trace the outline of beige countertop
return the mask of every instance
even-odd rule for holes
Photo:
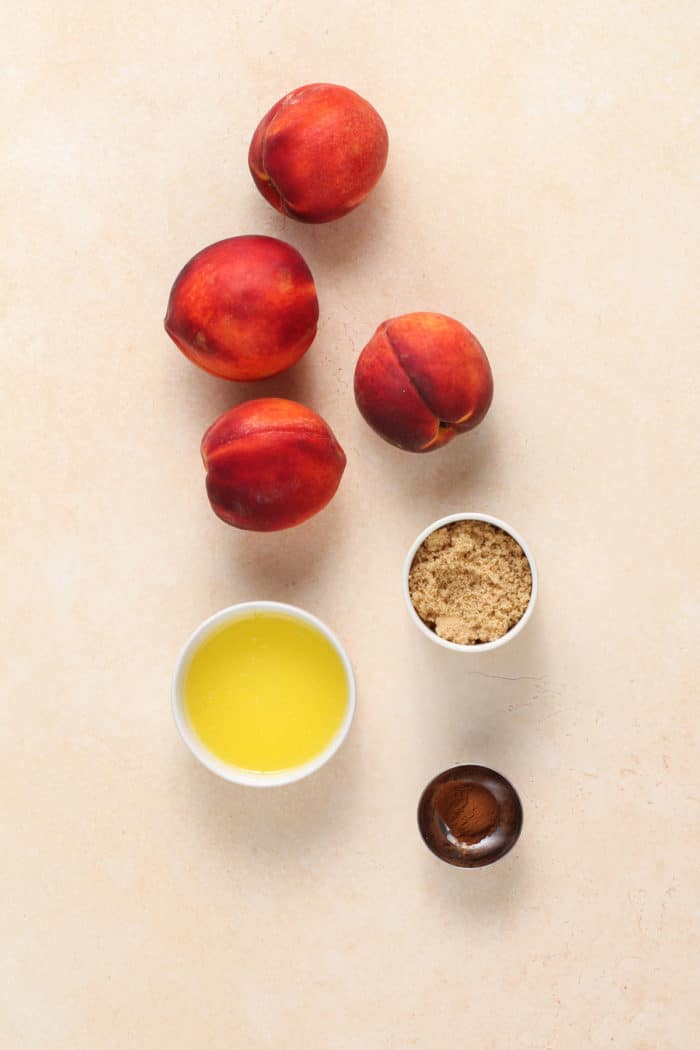
[[[3,614],[2,829],[0,1044],[10,1050],[457,1050],[689,1049],[696,1041],[700,818],[698,689],[693,677],[698,625],[697,361],[699,14],[696,3],[389,3],[124,3],[12,2],[4,13],[3,172]],[[200,769],[177,737],[169,707],[170,678],[180,645],[201,619],[230,602],[261,597],[292,601],[323,617],[345,641],[358,675],[358,713],[348,741],[334,761],[311,779],[282,790],[237,789]],[[299,247],[316,277],[322,313],[318,339],[301,363],[281,379],[239,387],[204,375],[180,355],[161,329],[169,287],[180,266],[204,244],[245,231],[277,235]],[[223,408],[264,392],[300,398],[329,420],[349,458],[335,501],[310,523],[281,535],[242,534],[217,521],[206,502],[198,445],[204,429]],[[417,533],[435,517],[466,508],[509,520],[532,544],[542,579],[535,619],[509,648],[472,659],[437,649],[409,623],[399,586],[403,556]],[[461,318],[483,342],[495,371],[495,404],[482,427],[430,456],[404,454],[378,440],[355,410],[351,385],[354,360],[380,320],[415,309],[435,309]],[[315,79],[351,85],[380,109],[392,137],[387,171],[369,202],[337,224],[306,228],[276,214],[255,191],[246,168],[247,142],[261,114],[286,90]],[[419,793],[434,773],[463,760],[493,765],[517,786],[526,818],[518,847],[495,867],[469,872],[442,865],[424,848],[414,820]]]

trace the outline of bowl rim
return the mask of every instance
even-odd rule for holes
[[[479,512],[457,512],[435,520],[420,533],[409,549],[403,564],[402,588],[406,605],[411,619],[423,634],[442,647],[453,651],[465,653],[482,653],[498,649],[516,637],[523,629],[531,618],[537,598],[539,585],[537,567],[531,550],[521,534],[506,522],[492,515]],[[416,611],[411,600],[409,586],[409,574],[417,551],[427,537],[439,528],[455,522],[468,520],[479,521],[491,524],[507,533],[519,544],[527,559],[531,570],[532,584],[529,602],[520,620],[503,635],[491,641],[482,643],[462,644],[449,641],[440,637],[425,624]]]
[[[171,689],[171,706],[176,726],[185,744],[197,760],[211,772],[229,782],[251,787],[273,787],[294,783],[314,773],[329,761],[344,742],[353,720],[356,707],[356,686],[354,674],[347,652],[334,632],[316,616],[297,606],[282,602],[261,600],[237,603],[221,609],[201,622],[184,643],[177,658]],[[265,773],[236,766],[221,760],[204,745],[190,724],[186,712],[184,698],[184,679],[192,657],[203,641],[223,625],[260,612],[278,613],[313,627],[329,641],[341,659],[347,683],[347,705],[342,723],[329,743],[320,753],[301,765],[282,770]]]

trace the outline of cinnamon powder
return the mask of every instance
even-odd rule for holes
[[[498,803],[492,794],[485,788],[477,784],[470,784],[448,781],[439,787],[434,798],[434,806],[448,833],[458,842],[470,845],[477,843],[494,831],[499,822],[500,810]]]
[[[528,559],[517,541],[502,529],[483,521],[465,520],[448,524],[437,529],[425,539],[416,553],[409,575],[409,589],[411,600],[420,618],[443,639],[459,644],[480,644],[502,637],[521,619],[529,603],[532,587],[532,577]]]

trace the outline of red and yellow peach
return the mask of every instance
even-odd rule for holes
[[[357,405],[364,418],[379,435],[395,446],[412,452],[426,452],[443,446],[459,434],[474,428],[482,421],[490,406],[493,392],[492,374],[486,354],[477,340],[467,328],[453,318],[437,313],[420,312],[405,315],[386,321],[380,325],[360,355],[355,369],[354,388]]]
[[[225,379],[242,381],[262,379],[278,374],[293,365],[308,349],[316,333],[319,310],[313,276],[297,249],[275,238],[252,235],[226,239],[204,248],[187,263],[174,282],[169,299],[165,321],[166,331],[186,356],[205,371]]]
[[[364,200],[380,178],[386,163],[388,151],[388,135],[383,121],[374,108],[359,95],[345,87],[324,83],[316,83],[300,87],[279,100],[263,118],[254,133],[249,150],[249,167],[256,186],[267,201],[284,214],[306,223],[324,223],[345,215]]]
[[[277,398],[261,398],[243,403],[225,412],[209,427],[202,440],[201,451],[206,473],[207,492],[213,511],[224,521],[240,529],[260,531],[274,531],[298,525],[323,509],[336,492],[346,464],[346,457],[329,426],[320,416],[305,406],[293,401]]]

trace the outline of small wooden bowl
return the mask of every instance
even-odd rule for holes
[[[488,865],[505,856],[515,844],[520,834],[523,820],[522,806],[516,791],[507,779],[495,771],[481,765],[460,765],[444,771],[433,779],[424,790],[418,806],[418,823],[421,834],[428,848],[440,859],[453,865],[470,868]]]

